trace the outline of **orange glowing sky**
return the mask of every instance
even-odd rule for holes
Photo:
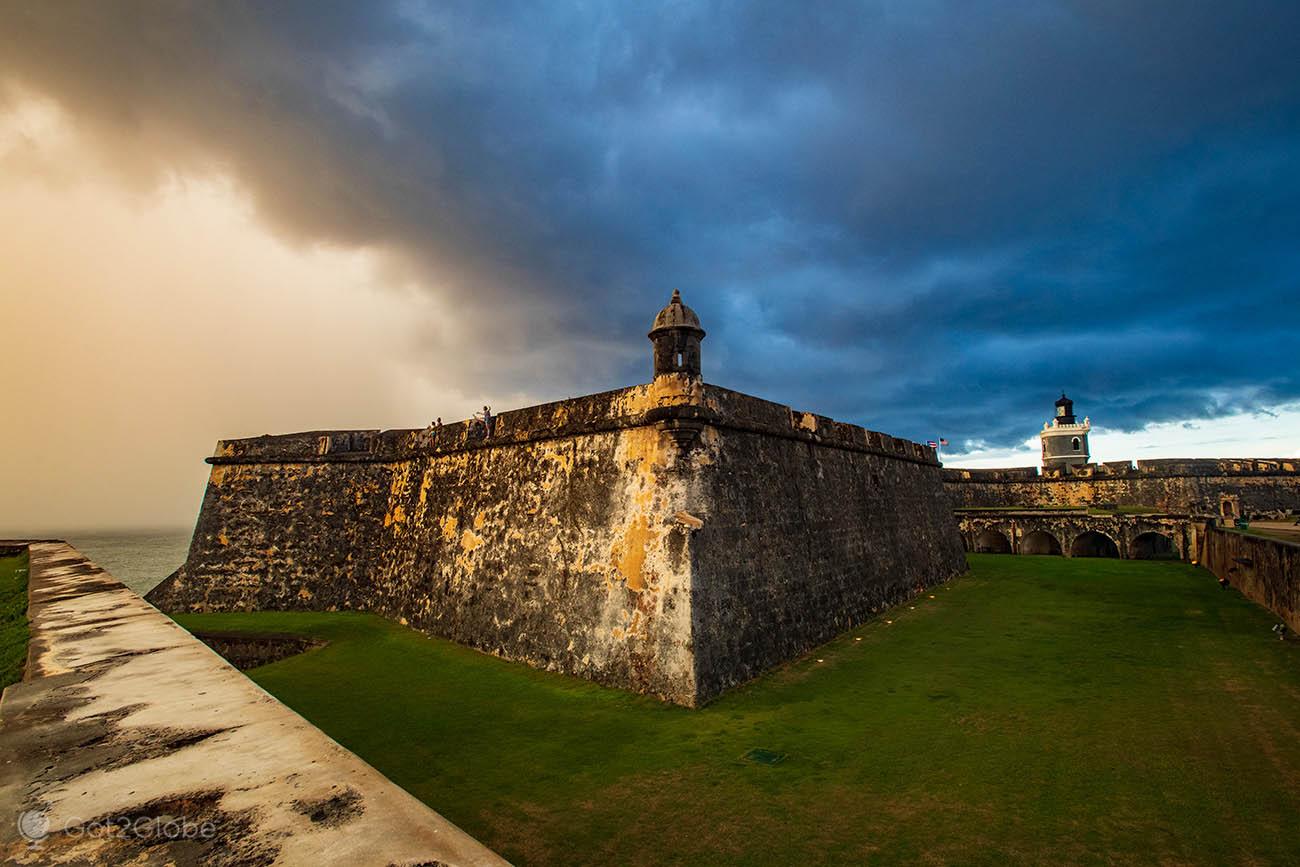
[[[328,427],[416,427],[436,416],[464,418],[483,398],[457,390],[454,365],[411,365],[412,346],[446,318],[434,294],[387,281],[382,257],[365,249],[285,241],[261,222],[235,179],[218,174],[173,174],[141,188],[108,167],[67,116],[49,101],[27,98],[10,103],[0,118],[0,223],[6,227],[0,277],[5,304],[0,336],[6,355],[6,422],[0,469],[6,493],[0,501],[0,529],[14,530],[185,524],[196,513],[207,470],[202,460],[218,438]],[[525,393],[502,397],[528,402]]]

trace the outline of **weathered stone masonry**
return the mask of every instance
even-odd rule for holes
[[[1053,508],[1087,506],[1108,503],[1124,506],[1145,506],[1169,513],[1225,517],[1281,515],[1300,508],[1300,462],[1286,459],[1162,459],[1103,463],[1072,468],[1070,474],[1043,472],[1033,467],[982,470],[949,468],[944,470],[945,486],[956,508]]]
[[[1204,520],[1176,514],[1090,514],[1083,509],[982,510],[958,510],[957,516],[965,550],[972,552],[1011,553],[1073,556],[1098,556],[1099,552],[1086,545],[1080,546],[1080,539],[1099,534],[1114,545],[1113,556],[1129,559],[1162,559],[1175,557],[1195,562],[1204,533]]]
[[[1300,633],[1300,545],[1277,539],[1252,535],[1211,526],[1206,528],[1203,565],[1221,579],[1225,579],[1245,596],[1279,616],[1293,633]]]
[[[375,611],[425,631],[526,663],[652,694],[692,707],[822,641],[885,606],[964,570],[962,547],[932,450],[912,443],[703,383],[691,371],[663,373],[646,385],[500,414],[489,437],[463,423],[432,430],[318,432],[220,442],[186,564],[148,596],[165,610],[356,609]]]
[[[945,487],[958,514],[964,545],[970,551],[1144,558],[1174,556],[1197,562],[1208,519],[1229,524],[1241,518],[1278,517],[1300,512],[1300,462],[1288,459],[1166,459],[1088,463],[1090,418],[1077,423],[1072,401],[1063,393],[1055,403],[1056,416],[1041,429],[1044,466],[984,469],[946,468],[943,472]]]

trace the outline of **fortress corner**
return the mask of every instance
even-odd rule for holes
[[[961,543],[934,452],[923,446],[703,382],[700,320],[676,292],[651,326],[654,376],[650,383],[499,414],[491,428],[465,422],[424,430],[322,431],[219,442],[187,561],[148,598],[164,610],[349,609],[373,611],[425,631],[505,658],[694,706],[820,643],[901,599],[965,570]]]

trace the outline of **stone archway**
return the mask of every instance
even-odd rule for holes
[[[1180,559],[1180,554],[1174,541],[1168,536],[1155,531],[1150,531],[1139,534],[1134,538],[1130,551],[1130,558],[1135,559]]]
[[[1048,532],[1041,530],[1036,530],[1026,534],[1020,542],[1020,553],[1026,555],[1054,555],[1059,556],[1063,554],[1061,545],[1055,536]]]
[[[1118,546],[1113,539],[1106,535],[1095,531],[1086,531],[1078,536],[1071,545],[1070,557],[1090,557],[1119,558]]]
[[[991,529],[986,529],[979,533],[975,540],[974,549],[977,553],[991,553],[1008,554],[1012,553],[1012,548],[1008,537],[999,531]]]

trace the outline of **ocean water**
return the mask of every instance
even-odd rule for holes
[[[94,562],[135,591],[145,594],[184,562],[192,533],[191,528],[120,531],[73,532],[53,535],[63,538]]]

